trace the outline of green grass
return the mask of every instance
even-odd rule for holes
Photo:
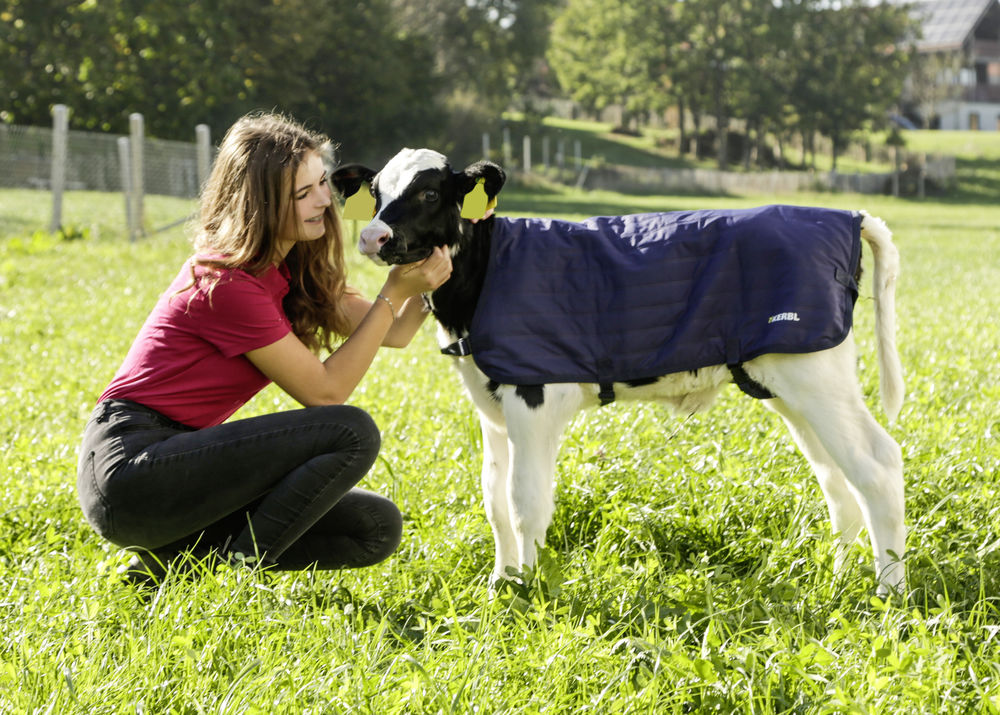
[[[681,422],[656,405],[611,405],[573,421],[560,454],[556,512],[542,560],[528,587],[486,598],[493,544],[478,493],[480,440],[476,419],[446,358],[437,355],[430,324],[406,351],[383,351],[353,399],[373,414],[384,432],[383,455],[363,485],[393,497],[406,515],[403,543],[393,559],[365,571],[271,575],[204,568],[198,579],[175,578],[146,596],[120,584],[115,572],[126,556],[90,532],[75,501],[75,465],[78,437],[94,400],[109,380],[149,309],[189,251],[179,226],[134,244],[124,241],[120,195],[69,194],[65,220],[85,234],[79,241],[47,236],[48,195],[30,191],[0,191],[0,475],[0,712],[105,713],[436,713],[743,712],[766,713],[955,713],[1000,711],[1000,501],[996,363],[1000,339],[1000,207],[960,196],[939,203],[832,194],[723,197],[642,197],[513,186],[501,198],[502,213],[577,216],[601,213],[786,202],[869,209],[893,228],[904,264],[898,299],[899,343],[909,389],[903,412],[891,431],[903,447],[907,486],[910,601],[875,601],[869,548],[859,542],[844,575],[832,576],[833,544],[820,490],[776,418],[731,388],[710,412]],[[868,281],[856,310],[863,387],[879,420]],[[157,198],[148,207],[150,225],[167,225],[191,212],[191,202]],[[240,412],[245,416],[295,406],[282,392],[269,387]],[[352,281],[370,294],[378,285],[382,271],[351,254]]]
[[[591,162],[654,168],[717,168],[713,159],[696,160],[690,155],[680,158],[676,152],[677,129],[642,128],[639,137],[613,133],[613,124],[586,120],[572,120],[548,117],[538,126],[527,124],[520,115],[512,113],[504,119],[511,132],[515,156],[520,157],[520,137],[529,132],[535,139],[533,154],[538,162],[540,137],[549,136],[553,160],[557,142],[564,139],[568,163],[572,162],[573,141],[580,142],[582,157]],[[901,131],[905,151],[918,154],[943,154],[957,157],[959,201],[1000,200],[1000,132],[938,131]],[[838,160],[838,171],[845,173],[890,172],[893,166],[886,163],[866,163],[844,153]],[[829,152],[819,152],[816,157],[816,171],[828,172],[833,165]],[[793,147],[786,147],[789,162],[805,163],[805,157]],[[886,133],[874,133],[870,139],[873,149],[885,145]],[[729,168],[733,171],[743,170],[738,162]]]
[[[977,132],[965,131],[903,131],[902,135],[909,150],[954,155],[959,157],[973,159],[1000,160],[1000,132],[981,131]]]

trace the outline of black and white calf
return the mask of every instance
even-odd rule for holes
[[[863,526],[870,536],[880,591],[905,589],[904,548],[904,494],[900,447],[866,409],[856,374],[856,350],[849,322],[860,262],[859,232],[874,254],[874,302],[882,404],[891,421],[898,414],[903,398],[902,372],[895,344],[894,294],[900,260],[883,221],[863,213],[853,214],[855,251],[849,273],[838,268],[824,282],[840,281],[854,291],[847,304],[846,327],[827,348],[803,352],[775,350],[662,373],[569,382],[560,379],[519,384],[489,377],[477,364],[474,339],[472,356],[464,346],[488,291],[505,290],[487,277],[496,222],[517,230],[526,219],[497,219],[488,210],[480,221],[460,217],[465,196],[485,192],[479,211],[498,194],[506,178],[500,166],[484,161],[454,172],[443,155],[433,151],[403,149],[378,173],[351,168],[349,179],[369,178],[375,202],[374,217],[360,233],[360,250],[380,264],[401,264],[423,259],[436,245],[449,247],[455,268],[449,281],[425,298],[439,323],[440,341],[450,354],[479,413],[483,436],[482,485],[486,511],[494,533],[496,556],[493,577],[506,578],[508,568],[532,567],[552,516],[555,461],[562,431],[576,411],[616,398],[663,401],[685,416],[707,408],[724,385],[733,381],[784,419],[795,441],[812,466],[824,492],[838,544],[837,567]],[[774,314],[763,322],[791,324],[799,320],[800,308]],[[740,263],[754,265],[755,242],[741,248]],[[692,270],[710,274],[714,265],[710,260]],[[782,283],[795,283],[795,271],[780,278]],[[736,277],[739,283],[753,284],[754,275]],[[685,316],[694,308],[686,303],[677,309]],[[575,325],[572,306],[563,319]],[[645,239],[641,234],[628,239],[638,245]]]

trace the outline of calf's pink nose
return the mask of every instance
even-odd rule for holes
[[[367,255],[375,254],[389,239],[391,234],[390,230],[384,226],[370,225],[361,230],[359,243],[361,252]]]

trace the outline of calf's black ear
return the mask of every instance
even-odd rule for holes
[[[465,191],[470,190],[479,178],[485,179],[484,188],[490,200],[495,198],[502,188],[506,179],[506,175],[503,169],[497,164],[487,160],[482,160],[467,167],[463,172],[466,178]]]
[[[505,171],[498,165],[485,159],[467,167],[464,172],[456,174],[458,194],[463,197],[461,216],[468,219],[480,219],[484,217],[488,210],[496,206],[498,195],[506,179]]]
[[[370,182],[377,172],[360,164],[346,164],[338,167],[330,176],[330,180],[342,197],[347,198],[357,192],[363,182]]]
[[[345,199],[343,218],[354,220],[370,220],[374,214],[375,202],[369,191],[369,186],[376,172],[360,164],[349,164],[338,167],[330,176],[330,180],[338,192]]]

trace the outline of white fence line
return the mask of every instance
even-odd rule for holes
[[[131,241],[148,233],[144,217],[144,198],[147,193],[188,198],[196,197],[209,172],[214,155],[208,126],[202,124],[195,128],[195,143],[150,138],[145,136],[142,115],[130,114],[130,136],[123,136],[67,129],[69,109],[62,105],[53,107],[53,128],[0,125],[0,187],[34,188],[52,191],[53,204],[50,230],[57,231],[63,226],[62,195],[68,190],[122,191],[125,197],[126,223]]]
[[[698,190],[716,193],[791,193],[801,191],[837,191],[867,194],[886,194],[898,196],[901,192],[899,179],[901,172],[861,173],[818,172],[812,171],[725,172],[706,169],[646,169],[627,166],[605,165],[590,169],[583,186],[592,189],[656,191],[691,193]],[[915,169],[915,192],[920,197],[924,196],[928,179],[945,187],[954,181],[955,174],[955,161],[953,157],[940,157],[930,158],[914,155],[909,162]]]
[[[955,179],[956,166],[955,157],[895,152],[896,170],[882,173],[852,173],[805,171],[764,171],[730,172],[713,169],[687,168],[654,168],[609,164],[603,161],[583,160],[580,141],[574,140],[573,176],[569,176],[565,153],[565,139],[558,137],[554,163],[550,163],[549,136],[543,134],[540,143],[529,136],[522,137],[522,154],[519,162],[514,163],[510,130],[505,127],[502,134],[502,157],[504,168],[511,172],[548,174],[579,188],[625,191],[656,191],[690,193],[698,191],[717,193],[789,193],[801,191],[847,191],[865,194],[888,194],[899,196],[901,192],[901,177],[908,171],[912,171],[916,196],[923,198],[928,180],[942,186],[950,186]],[[484,156],[489,156],[490,136],[484,132],[482,140]],[[542,147],[540,156],[531,148],[538,144]]]
[[[214,154],[207,125],[195,126],[195,143],[146,138],[142,114],[130,114],[130,136],[68,130],[68,108],[57,104],[53,109],[53,129],[0,124],[0,187],[26,187],[51,190],[53,203],[50,230],[57,231],[63,226],[62,199],[65,190],[123,191],[129,240],[147,235],[143,205],[146,193],[195,198],[209,173]],[[500,159],[510,172],[549,174],[578,188],[653,191],[769,192],[779,193],[818,189],[872,193],[899,193],[901,171],[878,174],[846,174],[810,172],[724,172],[702,169],[648,169],[584,160],[580,140],[573,140],[571,162],[565,137],[556,137],[553,162],[549,136],[523,136],[521,156],[515,159],[510,128],[504,127],[499,144]],[[904,162],[916,170],[917,194],[922,197],[928,179],[947,186],[955,177],[955,158],[909,155]],[[489,134],[482,134],[482,155],[490,157],[492,144]]]

